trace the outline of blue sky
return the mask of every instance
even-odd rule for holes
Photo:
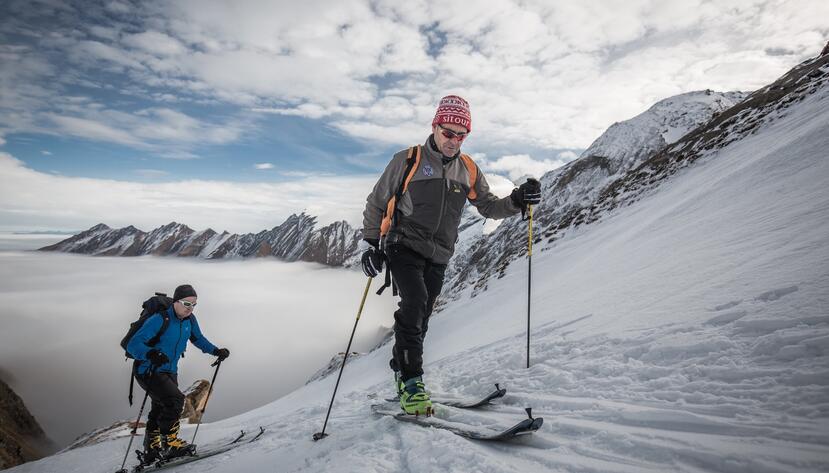
[[[769,82],[799,62],[818,53],[829,36],[829,9],[825,1],[681,1],[526,2],[494,0],[471,3],[424,1],[403,2],[358,0],[290,2],[284,1],[25,1],[9,0],[0,6],[0,230],[80,229],[102,221],[114,226],[133,224],[145,229],[176,219],[197,228],[217,227],[235,231],[255,231],[277,225],[293,211],[317,212],[322,222],[343,218],[356,225],[365,196],[393,152],[425,140],[438,99],[453,92],[471,101],[474,130],[463,149],[474,156],[499,191],[508,191],[519,175],[540,175],[575,158],[612,123],[632,117],[664,97],[699,89],[751,91]]]

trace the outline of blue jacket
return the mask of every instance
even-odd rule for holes
[[[137,370],[138,374],[145,374],[150,370],[151,364],[147,358],[147,353],[156,348],[166,355],[170,361],[158,368],[157,372],[177,373],[177,367],[178,361],[186,349],[188,339],[204,353],[211,354],[218,348],[203,336],[196,319],[192,316],[179,321],[172,306],[167,311],[169,322],[167,328],[157,344],[151,348],[146,343],[159,332],[163,322],[163,316],[159,313],[155,314],[146,320],[142,327],[133,335],[127,346],[127,350],[139,363]]]

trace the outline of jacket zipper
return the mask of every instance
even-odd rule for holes
[[[442,186],[441,201],[441,207],[437,224],[431,238],[432,242],[433,249],[430,258],[434,256],[436,252],[437,246],[435,239],[435,237],[440,228],[441,223],[443,215],[445,211],[445,205],[446,189],[449,185],[448,181],[445,176],[446,163],[442,163],[442,178],[445,185]]]
[[[177,342],[175,346],[175,350],[174,355],[178,352],[178,348],[181,341],[181,337],[183,328],[182,326],[184,321],[180,320],[179,321],[179,334]],[[170,361],[171,365],[173,360]]]

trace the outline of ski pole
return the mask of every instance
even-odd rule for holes
[[[146,392],[140,408],[138,416],[133,426],[133,428],[130,434],[130,440],[120,469],[115,473],[128,473],[125,468],[125,464],[128,457],[135,436],[137,432],[139,422],[141,417],[142,417],[146,402],[149,396],[149,388]],[[155,373],[155,366],[153,366],[150,371],[149,381],[150,379],[151,381]]]
[[[321,432],[318,432],[313,435],[313,440],[317,441],[328,436],[325,431],[329,418],[340,380],[342,376],[346,362],[354,336],[365,302],[371,283],[373,278],[369,277],[366,284],[352,332],[346,349],[341,367],[335,386],[334,390],[328,409],[322,430]]]
[[[533,209],[532,205],[528,205],[529,218],[528,223],[528,288],[527,311],[527,368],[530,368],[530,337],[531,293],[532,267],[532,254],[533,232]]]
[[[196,427],[191,445],[195,445],[195,440],[205,411],[213,388],[222,359],[218,358],[211,366],[216,366],[214,372],[204,404],[202,407],[198,422]]]

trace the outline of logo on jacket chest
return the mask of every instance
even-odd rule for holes
[[[435,173],[434,169],[431,165],[427,163],[426,165],[425,163],[422,169],[423,174],[428,177],[432,177]]]

